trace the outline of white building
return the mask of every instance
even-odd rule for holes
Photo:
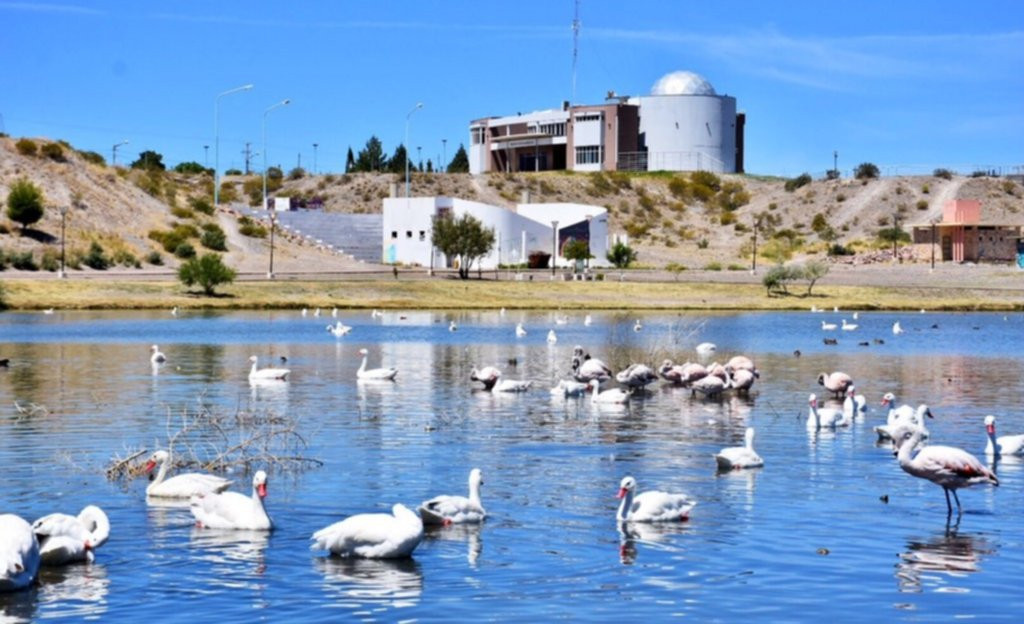
[[[539,204],[520,204],[513,210],[478,202],[446,197],[415,197],[411,198],[388,198],[383,201],[382,262],[437,268],[454,268],[454,261],[432,247],[432,217],[448,214],[454,218],[469,213],[495,232],[495,245],[490,254],[478,260],[480,269],[493,269],[500,265],[524,264],[532,252],[550,253],[557,247],[556,266],[568,267],[571,263],[561,256],[561,250],[572,240],[588,240],[592,256],[590,266],[607,266],[608,213],[604,207],[590,205],[563,203]]]

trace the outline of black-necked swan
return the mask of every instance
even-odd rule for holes
[[[252,492],[250,496],[231,491],[194,496],[190,500],[190,510],[196,521],[197,526],[214,529],[261,530],[269,530],[273,528],[273,524],[264,507],[264,499],[267,495],[267,475],[262,469],[255,473],[252,482]]]
[[[642,331],[643,327],[640,320],[638,319],[637,318],[633,327],[633,331],[637,332]]]
[[[996,475],[971,454],[959,448],[947,446],[931,445],[923,447],[914,457],[913,450],[922,440],[920,429],[900,427],[893,432],[894,446],[900,467],[910,475],[932,481],[943,488],[946,498],[948,515],[952,515],[952,506],[948,497],[951,491],[957,504],[958,517],[962,508],[955,490],[972,485],[988,483],[998,486],[999,482]]]
[[[457,495],[442,495],[423,502],[418,510],[424,524],[431,525],[445,525],[482,522],[486,516],[486,512],[482,506],[480,494],[480,486],[484,483],[482,473],[479,468],[473,468],[469,474],[468,485],[468,497]]]
[[[987,415],[984,419],[987,434],[986,455],[996,457],[1000,457],[1004,455],[1024,455],[1024,434],[1002,436],[996,437],[996,432],[995,425],[996,419],[994,415]]]
[[[13,591],[30,587],[35,581],[40,563],[39,544],[30,524],[19,516],[12,514],[0,514],[0,592]]]
[[[684,521],[688,519],[691,511],[696,505],[696,501],[684,494],[674,494],[661,491],[648,491],[636,494],[637,483],[633,477],[627,476],[621,480],[617,497],[621,500],[616,517],[619,522],[651,522]]]
[[[757,454],[753,447],[755,432],[752,427],[746,428],[744,437],[745,441],[745,446],[723,448],[719,453],[714,455],[719,470],[730,470],[762,467],[764,463],[763,459]]]
[[[290,369],[278,368],[270,368],[258,369],[258,357],[252,354],[249,359],[252,364],[249,374],[249,381],[268,381],[275,380],[286,381],[289,373],[290,375]]]
[[[39,542],[39,553],[41,565],[63,565],[74,562],[94,560],[93,551],[105,543],[110,535],[110,524],[107,516],[98,506],[88,505],[76,516],[60,513],[50,514],[37,519],[31,527]]]
[[[457,331],[458,327],[455,321],[451,320],[449,324],[448,331],[453,332]]]
[[[358,351],[363,357],[362,362],[357,372],[357,378],[363,380],[392,380],[396,377],[398,370],[394,368],[383,368],[366,369],[368,358],[368,350],[363,348]]]
[[[157,450],[150,456],[145,467],[146,473],[152,473],[153,469],[159,466],[158,472],[146,489],[147,497],[187,499],[197,495],[222,492],[228,488],[232,482],[227,479],[213,475],[198,473],[185,473],[166,478],[171,462],[170,452],[163,450]]]
[[[422,539],[424,531],[422,518],[401,504],[394,504],[391,514],[380,513],[360,514],[351,516],[313,533],[311,550],[326,550],[335,555],[346,557],[381,558],[398,558],[410,556]]]
[[[500,370],[492,366],[485,366],[479,369],[473,368],[470,377],[471,381],[477,381],[483,383],[484,389],[488,391],[492,390],[494,386],[501,376]]]
[[[161,364],[166,361],[166,357],[163,353],[159,351],[158,345],[153,344],[150,348],[151,352],[151,364]]]

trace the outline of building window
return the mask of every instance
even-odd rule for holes
[[[579,146],[575,148],[576,152],[576,156],[575,161],[577,165],[584,164],[600,164],[602,161],[602,154],[603,150],[602,146]]]
[[[471,140],[474,145],[483,143],[484,138],[484,128],[479,127],[471,128]]]
[[[553,123],[542,123],[539,127],[539,133],[554,136],[565,136],[566,132],[566,126],[565,122],[557,122]]]
[[[586,122],[601,121],[602,117],[602,113],[597,112],[593,113],[584,113],[575,115],[575,120],[577,123],[582,122]]]
[[[398,232],[396,231],[392,231],[391,234],[391,238],[393,239],[397,239],[398,235]]]
[[[419,240],[421,241],[425,241],[425,231],[421,230],[420,232],[419,230]]]
[[[406,233],[407,239],[411,239],[413,235],[412,231],[407,231]]]

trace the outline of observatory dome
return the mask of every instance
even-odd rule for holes
[[[695,73],[687,71],[677,71],[664,75],[652,86],[651,95],[716,95],[714,88],[706,79]]]

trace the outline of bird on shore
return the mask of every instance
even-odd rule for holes
[[[947,446],[930,445],[923,448],[914,455],[913,451],[922,440],[920,429],[901,428],[893,433],[894,452],[902,469],[910,475],[928,480],[942,487],[945,494],[947,505],[947,517],[952,515],[952,507],[949,495],[951,491],[956,502],[958,518],[961,512],[961,505],[956,490],[960,488],[987,483],[997,486],[1000,484],[996,475],[971,454],[959,448]]]

